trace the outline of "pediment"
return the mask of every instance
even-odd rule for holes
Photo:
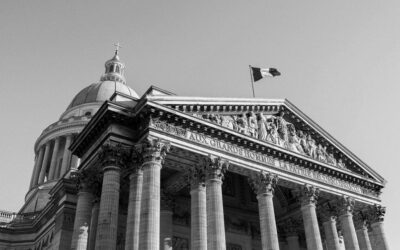
[[[200,119],[204,122],[220,126],[226,129],[238,132],[245,137],[251,137],[264,142],[299,155],[302,157],[323,163],[333,168],[338,169],[355,174],[374,181],[384,185],[385,181],[382,177],[371,168],[363,162],[287,100],[249,99],[215,98],[197,98],[173,96],[164,96],[162,97],[152,97],[149,101],[171,108]]]

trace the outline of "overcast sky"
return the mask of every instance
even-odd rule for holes
[[[220,97],[251,97],[251,86],[248,65],[278,68],[282,73],[282,77],[262,80],[256,83],[256,96],[264,98],[287,98],[322,127],[384,177],[388,182],[383,194],[383,204],[387,206],[386,229],[391,247],[400,245],[396,230],[400,221],[399,180],[399,121],[400,39],[400,2],[393,0],[380,1],[366,0],[303,1],[293,0],[234,1],[230,0],[208,1],[177,0],[161,1],[8,1],[2,0],[0,4],[0,84],[1,134],[0,155],[1,164],[0,185],[0,209],[19,211],[27,191],[34,162],[33,145],[43,129],[57,120],[78,91],[99,79],[104,70],[104,62],[113,56],[113,43],[119,41],[122,45],[120,56],[126,64],[127,83],[141,95],[152,84],[180,95]]]

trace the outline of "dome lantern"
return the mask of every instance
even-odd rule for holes
[[[120,82],[126,85],[126,81],[124,76],[125,64],[120,61],[119,56],[119,48],[122,48],[121,47],[118,42],[117,44],[114,44],[116,47],[115,53],[113,57],[105,63],[105,72],[100,79],[100,81],[113,81]]]

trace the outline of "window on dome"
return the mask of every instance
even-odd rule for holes
[[[110,72],[114,72],[114,65],[111,65],[110,68]]]
[[[85,116],[89,116],[87,117],[91,116],[91,112],[89,111],[88,110],[85,114]]]
[[[116,66],[116,72],[119,73],[120,73],[120,67],[118,66]]]

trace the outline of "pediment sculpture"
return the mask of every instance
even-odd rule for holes
[[[192,114],[195,116],[227,128],[238,132],[278,146],[289,150],[293,152],[298,153],[327,164],[344,169],[348,169],[341,158],[337,159],[332,152],[328,152],[327,147],[317,143],[310,133],[296,128],[293,124],[284,119],[284,114],[282,111],[277,115],[268,115],[261,113],[248,112],[236,115],[204,114]]]

